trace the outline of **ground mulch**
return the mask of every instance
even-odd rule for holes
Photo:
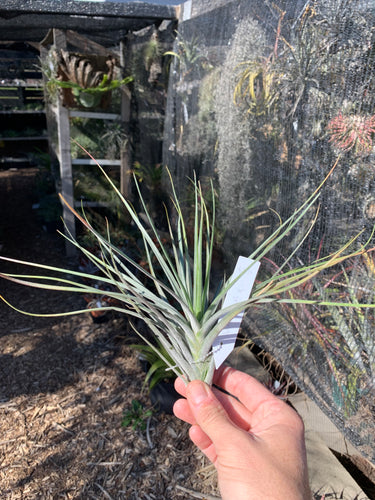
[[[136,341],[125,317],[113,315],[105,323],[95,324],[89,314],[56,318],[26,317],[0,302],[0,498],[8,500],[61,499],[167,499],[218,498],[214,469],[188,439],[188,426],[171,415],[154,412],[144,431],[121,426],[123,417],[135,398],[147,409],[152,407],[147,391],[142,391],[144,375],[136,354],[129,344]],[[36,168],[0,171],[0,243],[2,255],[64,267],[75,265],[66,259],[62,237],[44,231],[32,206]],[[28,288],[1,280],[0,293],[11,303],[24,310],[41,313],[83,307],[80,298]],[[20,265],[0,262],[0,272],[26,272]]]

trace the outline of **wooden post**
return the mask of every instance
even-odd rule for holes
[[[131,161],[131,154],[130,141],[128,140],[123,150],[121,150],[120,184],[120,190],[122,194],[126,199],[131,200],[131,172],[132,168]],[[131,93],[128,87],[121,89],[121,122],[125,133],[129,138],[130,128],[131,98]],[[125,44],[122,40],[120,43],[120,60],[121,68],[124,69],[126,61],[125,49]]]
[[[56,116],[58,132],[58,157],[60,165],[61,187],[61,194],[70,206],[74,208],[73,181],[70,141],[70,133],[69,112],[67,108],[62,105],[61,99],[58,99]],[[65,235],[75,237],[75,221],[74,216],[70,210],[63,203],[63,216],[65,224]],[[67,48],[65,32],[57,29],[53,29],[53,36],[54,44],[57,50]],[[66,240],[66,252],[68,257],[76,257],[76,248]]]

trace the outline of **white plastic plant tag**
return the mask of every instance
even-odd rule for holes
[[[223,302],[222,309],[243,301],[245,301],[249,298],[259,269],[260,263],[246,257],[240,256],[237,262],[233,273],[229,281],[234,281],[238,276],[242,275],[232,287],[228,291]],[[230,321],[227,326],[223,329],[215,340],[212,347],[213,355],[216,369],[218,369],[234,348],[238,333],[244,313],[242,312]]]

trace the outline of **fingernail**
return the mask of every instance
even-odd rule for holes
[[[203,382],[199,381],[194,381],[188,385],[187,392],[188,398],[194,405],[198,405],[200,404],[205,400],[206,400],[209,395],[209,389],[207,385]]]

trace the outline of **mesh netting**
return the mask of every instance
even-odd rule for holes
[[[249,255],[279,223],[274,211],[284,220],[307,199],[338,159],[337,166],[321,191],[319,215],[313,229],[293,259],[292,265],[305,264],[337,250],[362,231],[354,245],[356,249],[370,238],[375,219],[374,149],[375,117],[374,103],[375,93],[375,6],[373,0],[247,1],[193,3],[192,18],[180,23],[171,69],[164,152],[164,160],[174,175],[182,197],[186,186],[186,178],[195,170],[201,179],[214,178],[218,196],[218,239],[227,270],[231,271],[238,255]],[[247,317],[246,330],[258,345],[268,350],[368,458],[375,459],[375,328],[374,314],[371,309],[276,304],[252,309]],[[353,303],[374,301],[375,257],[370,250],[317,277],[292,292],[295,299],[319,298]],[[279,244],[262,264],[262,273],[274,272],[297,245],[306,230],[309,218]]]

